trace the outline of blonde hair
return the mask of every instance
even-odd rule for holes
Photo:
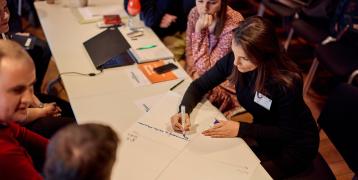
[[[10,40],[0,40],[0,64],[1,66],[1,61],[5,58],[9,58],[15,60],[24,60],[33,63],[32,59],[23,47],[22,47],[17,43]]]

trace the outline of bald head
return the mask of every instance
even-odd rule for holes
[[[33,67],[34,67],[34,65],[32,59],[24,49],[24,48],[19,45],[18,43],[8,40],[0,40],[0,71],[1,73],[1,69],[4,59],[11,59],[11,61],[17,61],[23,63],[25,63]]]
[[[0,40],[0,122],[5,123],[12,120],[22,120],[26,118],[27,113],[27,109],[32,102],[33,92],[33,85],[36,79],[35,71],[35,67],[31,58],[27,53],[21,46],[14,42],[7,40]]]

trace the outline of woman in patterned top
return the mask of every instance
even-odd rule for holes
[[[231,50],[232,30],[236,28],[243,19],[242,15],[228,6],[226,0],[196,0],[196,6],[191,11],[188,17],[188,22],[186,34],[186,59],[187,63],[186,70],[193,79],[197,79],[209,69],[220,59],[227,54]],[[240,106],[235,96],[235,90],[234,85],[227,81],[225,81],[208,93],[207,97],[212,103],[229,117],[234,110]]]

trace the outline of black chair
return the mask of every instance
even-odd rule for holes
[[[336,35],[331,32],[332,25],[337,20],[335,12],[341,12],[342,6],[337,7],[338,1],[336,0],[318,0],[311,4],[311,6],[302,8],[301,10],[295,17],[291,22],[291,26],[288,37],[285,42],[284,47],[287,51],[288,48],[294,33],[298,35],[305,40],[311,44],[315,45],[320,44],[326,40],[329,36],[336,37]]]
[[[353,83],[354,79],[358,74],[358,32],[350,31],[344,35],[340,41],[333,42],[323,45],[318,45],[315,50],[316,57],[313,61],[308,74],[304,82],[303,95],[306,95],[309,89],[316,72],[318,65],[321,64],[336,77],[341,81],[345,81],[349,83]]]
[[[261,2],[258,9],[257,15],[259,16],[263,16],[266,8],[270,10],[281,18],[282,18],[282,24],[284,28],[284,29],[288,29],[290,23],[292,19],[302,8],[306,6],[307,5],[300,4],[296,2],[301,2],[298,0],[297,1],[291,0],[261,0]]]
[[[342,156],[348,165],[351,170],[355,173],[355,178],[357,178],[358,170],[358,143],[357,139],[358,121],[358,87],[350,85],[351,84],[342,83],[332,92],[328,98],[324,107],[318,119],[318,123],[321,129],[326,133],[328,137]]]
[[[298,4],[293,1],[289,0],[262,0],[259,6],[258,12],[257,15],[259,16],[263,16],[264,14],[265,9],[267,8],[271,10],[275,13],[282,17],[288,17],[292,16],[298,11],[302,8],[302,5]]]

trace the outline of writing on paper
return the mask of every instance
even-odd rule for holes
[[[189,138],[188,137],[184,137],[168,131],[160,129],[144,123],[142,122],[137,122],[137,123],[146,127],[154,130],[161,133],[175,137],[186,141],[189,141]]]

